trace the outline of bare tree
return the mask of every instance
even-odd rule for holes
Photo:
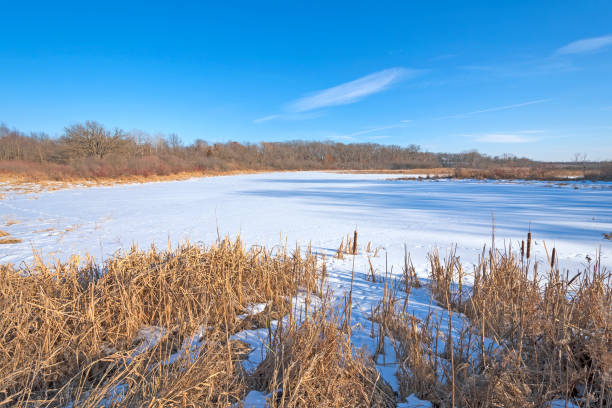
[[[178,135],[174,133],[171,133],[167,138],[170,149],[175,153],[179,151],[183,145],[182,141]]]
[[[583,163],[585,162],[587,158],[587,154],[586,153],[580,154],[582,153],[575,153],[574,156],[574,160],[577,164],[579,163]]]
[[[69,148],[72,154],[78,157],[96,157],[101,159],[109,153],[117,151],[126,144],[126,136],[123,131],[116,129],[112,132],[104,128],[104,126],[94,121],[88,121],[83,124],[75,124],[65,129],[65,134],[62,139]]]

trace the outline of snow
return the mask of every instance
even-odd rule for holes
[[[545,403],[545,407],[550,408],[578,408],[578,405],[575,404],[569,401],[563,400],[553,400],[546,404]]]
[[[269,337],[268,328],[259,328],[261,329],[245,330],[231,336],[230,340],[239,340],[245,342],[251,347],[251,351],[248,356],[248,359],[243,362],[245,369],[249,372],[253,372],[261,362],[265,359],[268,349]],[[271,322],[272,331],[276,328],[276,322]]]
[[[612,183],[487,182],[470,180],[388,180],[398,175],[304,172],[300,173],[275,173],[195,179],[171,182],[69,189],[31,194],[0,189],[6,195],[0,202],[0,228],[24,242],[0,246],[0,263],[32,261],[34,249],[47,260],[65,259],[74,253],[82,255],[89,253],[99,260],[134,244],[147,249],[152,242],[161,248],[187,240],[211,244],[221,235],[240,235],[247,245],[258,244],[270,247],[287,244],[291,250],[298,241],[304,248],[310,241],[314,251],[326,256],[328,283],[333,292],[332,307],[339,311],[343,309],[345,299],[352,295],[351,340],[355,346],[371,354],[375,353],[377,325],[370,320],[372,310],[383,296],[383,281],[372,282],[369,277],[369,258],[378,276],[398,279],[404,264],[404,243],[422,280],[427,276],[427,253],[439,247],[442,256],[453,244],[464,265],[475,262],[484,244],[491,243],[491,224],[494,216],[496,246],[519,245],[530,228],[535,240],[534,253],[539,260],[546,260],[544,241],[549,250],[556,246],[560,265],[572,269],[585,267],[587,255],[592,259],[600,247],[603,267],[612,267],[612,242],[603,239],[602,233],[612,232]],[[448,313],[433,302],[427,287],[411,289],[406,312],[423,321],[430,314],[439,321],[442,333],[448,333]],[[267,328],[234,333],[232,339],[245,341],[253,348],[243,366],[251,373],[266,356],[268,340]],[[374,361],[382,377],[398,392],[399,385],[395,374],[398,366],[391,339],[385,337],[383,353]],[[340,260],[333,258],[342,238],[358,229],[359,254]],[[155,344],[164,334],[158,327],[142,328],[141,337],[143,350]],[[265,406],[265,395],[252,390],[243,402],[245,406]],[[295,316],[302,316],[307,302],[304,292],[292,299]],[[202,333],[196,333],[173,358],[198,346]],[[411,395],[400,407],[427,407],[432,405]],[[453,313],[453,330],[456,334],[463,326],[463,316]],[[261,312],[266,304],[248,306],[245,315]],[[365,253],[367,242],[380,249],[377,256]],[[309,299],[309,312],[321,304],[315,296]]]
[[[418,399],[414,394],[413,394],[406,398],[406,401],[397,405],[398,408],[432,408],[433,406],[431,402]]]
[[[251,390],[247,395],[243,401],[244,408],[260,408],[266,406],[266,398],[269,397],[269,394],[267,395],[257,391]]]
[[[330,254],[337,248],[342,237],[357,228],[361,247],[368,242],[385,248],[395,271],[403,264],[403,243],[407,244],[418,271],[422,273],[426,265],[425,255],[436,246],[443,250],[456,243],[458,253],[465,262],[475,261],[483,245],[490,242],[493,214],[498,247],[511,241],[517,245],[531,227],[536,242],[535,251],[540,260],[546,257],[542,241],[550,248],[554,245],[563,264],[573,267],[584,266],[586,254],[592,256],[601,245],[603,265],[612,266],[611,242],[603,239],[602,234],[612,231],[612,183],[587,184],[587,188],[572,188],[584,184],[570,181],[563,186],[541,182],[488,182],[464,180],[392,181],[398,175],[305,172],[301,173],[273,173],[193,179],[181,181],[99,187],[83,187],[24,195],[10,190],[5,185],[5,198],[0,201],[0,226],[14,238],[22,239],[22,243],[0,246],[0,263],[32,261],[34,248],[49,261],[53,257],[65,259],[74,253],[88,253],[99,259],[112,254],[119,248],[128,249],[134,243],[145,249],[153,242],[162,248],[189,239],[193,242],[212,243],[217,237],[217,228],[221,235],[241,235],[247,244],[277,245],[286,239],[289,245],[311,241],[316,250]]]

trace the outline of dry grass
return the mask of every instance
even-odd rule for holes
[[[17,269],[9,265],[0,266],[0,371],[0,403],[16,406],[53,406],[81,400],[81,406],[94,406],[119,385],[125,390],[122,400],[157,405],[179,404],[186,399],[193,405],[220,405],[240,400],[246,391],[245,379],[240,380],[239,355],[227,338],[241,327],[238,317],[248,304],[266,302],[270,311],[278,310],[298,288],[315,289],[317,276],[316,259],[311,255],[289,254],[285,251],[275,254],[262,249],[245,251],[240,241],[232,242],[225,240],[210,249],[186,244],[173,252],[160,252],[154,249],[144,252],[134,249],[127,254],[110,259],[102,268],[87,260],[85,267],[77,258],[65,264],[45,265],[39,262],[25,269]],[[180,365],[160,363],[180,348],[201,331],[199,342],[207,346],[200,348],[193,361],[183,358]],[[148,346],[143,330],[158,334],[159,340]]]
[[[21,239],[17,238],[0,238],[0,245],[7,244],[12,244],[21,243],[22,241]]]
[[[2,230],[0,230],[0,237],[2,237],[9,236],[10,234]]]
[[[358,255],[358,233],[356,229],[351,236],[351,234],[347,234],[347,236],[342,238],[340,245],[337,250],[335,256],[338,259],[344,259],[344,255]]]
[[[484,250],[479,263],[471,275],[474,285],[465,285],[466,274],[453,250],[442,260],[436,251],[430,255],[431,270],[430,287],[435,298],[447,311],[446,318],[432,315],[421,323],[405,312],[395,290],[388,290],[372,317],[393,340],[401,363],[398,373],[402,397],[414,393],[441,406],[476,407],[486,406],[503,407],[539,407],[554,399],[573,400],[585,407],[610,407],[612,402],[612,289],[609,273],[601,269],[597,260],[581,273],[562,274],[557,266],[555,249],[548,260],[543,274],[527,254],[530,248],[523,243],[521,255],[508,251]],[[464,314],[453,316],[453,310]]]
[[[341,324],[334,318],[329,318],[325,315],[327,311],[323,308],[301,324],[289,323],[287,327],[277,331],[269,354],[253,374],[252,380],[258,390],[270,393],[273,397],[270,402],[270,407],[394,407],[396,403],[393,390],[382,378],[374,366],[369,356],[355,350],[346,331],[342,329],[347,324]]]
[[[180,172],[163,175],[136,175],[113,177],[94,177],[90,178],[76,177],[63,177],[60,181],[45,174],[32,174],[0,173],[0,182],[10,183],[10,187],[6,187],[4,191],[13,191],[21,193],[39,193],[45,191],[53,191],[76,187],[74,186],[86,187],[107,186],[125,184],[138,184],[156,182],[179,181],[194,178],[226,176],[246,174],[255,174],[268,172],[277,170],[264,171],[266,170],[244,170],[210,171],[198,171]],[[1,200],[5,195],[0,195]]]
[[[102,268],[89,259],[46,265],[39,261],[30,266],[17,269],[10,265],[0,266],[0,393],[0,405],[21,407],[62,406],[74,402],[81,407],[108,406],[211,406],[226,407],[240,402],[250,390],[257,389],[271,394],[269,405],[275,407],[331,406],[395,407],[395,397],[367,356],[355,350],[347,333],[347,325],[326,317],[331,313],[325,303],[315,310],[293,311],[287,299],[300,291],[309,299],[321,293],[323,286],[316,258],[310,252],[278,250],[274,253],[258,247],[246,251],[240,241],[232,242],[226,239],[209,249],[187,244],[174,251],[140,251],[136,249],[108,260]],[[268,356],[253,373],[246,372],[241,363],[251,349],[247,344],[229,339],[234,332],[256,328],[268,328],[270,335]],[[249,304],[266,303],[265,311],[240,318]]]
[[[552,180],[583,179],[586,175],[584,171],[578,170],[573,170],[553,169],[541,167],[506,167],[501,166],[488,169],[460,168],[452,169],[451,178],[488,179],[492,179],[496,180],[503,179]]]
[[[453,174],[453,169],[449,168],[435,167],[437,168],[425,168],[403,169],[390,169],[386,170],[382,169],[360,170],[331,170],[331,172],[345,174],[390,174],[421,175],[425,175],[445,177],[449,176]]]
[[[378,353],[384,353],[384,338],[391,339],[400,362],[397,374],[401,399],[413,393],[441,407],[539,407],[554,399],[579,400],[582,407],[609,407],[612,403],[612,290],[609,273],[601,270],[597,259],[581,275],[560,274],[554,250],[542,274],[531,257],[529,239],[519,255],[508,251],[484,250],[474,272],[466,273],[452,250],[442,259],[436,251],[430,255],[430,291],[447,313],[431,314],[422,321],[407,313],[409,293],[423,286],[406,251],[402,280],[372,275],[385,289],[379,304],[372,312],[373,335],[379,342],[374,357],[355,349],[351,341],[351,295],[345,298],[345,307],[338,315],[329,306],[329,294],[324,287],[325,268],[310,251],[278,249],[273,252],[257,247],[246,250],[241,242],[225,239],[210,247],[186,244],[173,251],[137,250],[115,256],[100,267],[87,258],[45,266],[40,260],[29,266],[0,265],[0,406],[33,407],[66,406],[72,402],[79,406],[226,406],[239,403],[251,389],[269,394],[269,407],[353,406],[394,407],[398,399],[372,363]],[[230,337],[236,332],[258,328],[267,329],[267,358],[251,373],[242,364],[251,347]],[[298,310],[289,300],[299,293],[309,306],[311,299],[317,298],[319,306]],[[246,313],[249,305],[263,303],[267,306],[260,313]],[[357,251],[354,234],[347,239],[349,252]],[[467,275],[474,283],[466,286]]]

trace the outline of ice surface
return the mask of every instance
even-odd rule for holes
[[[612,266],[611,242],[603,239],[602,233],[612,232],[612,183],[589,184],[578,189],[541,182],[491,182],[460,180],[436,181],[390,181],[391,175],[377,175],[304,172],[300,173],[274,173],[206,178],[169,182],[69,189],[35,194],[8,193],[0,203],[0,226],[13,237],[22,239],[22,243],[0,246],[0,263],[18,263],[32,258],[34,248],[48,260],[55,256],[63,260],[73,253],[89,253],[99,259],[135,244],[147,249],[152,242],[161,247],[188,239],[194,242],[212,243],[217,237],[217,228],[221,235],[241,235],[247,244],[275,245],[286,238],[289,245],[311,241],[316,250],[330,254],[338,247],[341,237],[357,228],[361,246],[371,241],[373,245],[384,247],[395,270],[403,263],[403,244],[406,243],[419,272],[425,270],[425,254],[436,246],[444,250],[456,242],[458,254],[467,262],[474,261],[483,244],[490,242],[493,214],[498,247],[511,241],[517,245],[530,227],[536,242],[535,251],[540,259],[545,259],[543,240],[549,248],[555,246],[563,264],[574,267],[584,265],[586,255],[592,256],[601,245],[603,265]]]

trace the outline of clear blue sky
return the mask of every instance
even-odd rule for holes
[[[153,133],[176,133],[187,143],[199,138],[211,141],[236,141],[329,140],[407,145],[418,144],[427,150],[456,152],[474,148],[488,154],[512,153],[540,159],[569,160],[576,152],[587,153],[590,160],[612,159],[612,1],[530,1],[436,2],[432,1],[312,2],[127,2],[37,2],[0,0],[0,123],[26,131],[42,131],[59,136],[66,125],[90,119],[127,130],[138,129]]]

